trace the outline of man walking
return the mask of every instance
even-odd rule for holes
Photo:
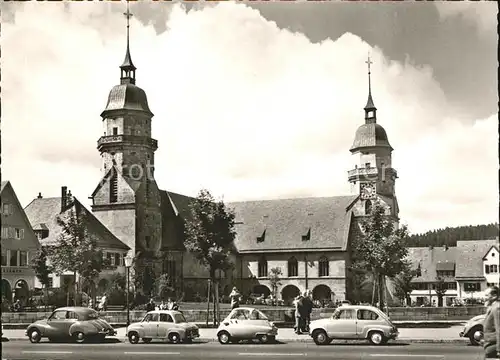
[[[312,295],[310,291],[306,290],[304,293],[303,303],[304,309],[304,316],[305,316],[303,324],[303,331],[307,333],[309,332],[309,327],[311,314],[313,309],[313,302],[311,298],[311,294]]]
[[[487,289],[485,295],[488,308],[483,325],[484,329],[484,341],[485,359],[496,359],[500,358],[500,294],[499,287],[495,286]]]

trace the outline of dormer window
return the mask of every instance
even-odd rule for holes
[[[312,229],[308,228],[306,233],[302,235],[302,241],[309,241],[311,236],[311,230]]]
[[[365,166],[368,170],[370,167],[370,163],[369,162],[365,164]]]
[[[264,242],[265,238],[266,230],[264,230],[262,234],[262,235],[257,237],[257,242]]]

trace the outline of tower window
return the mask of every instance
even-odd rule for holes
[[[118,135],[118,128],[117,127],[113,127],[112,131],[113,129],[113,135]]]
[[[370,200],[366,200],[365,205],[365,215],[367,215],[371,214],[372,206],[372,204]]]
[[[145,242],[146,248],[150,248],[150,236],[145,236]]]
[[[370,168],[370,163],[369,162],[365,164],[365,166],[367,169]]]
[[[118,190],[117,177],[116,173],[114,173],[111,178],[110,181],[110,203],[115,203],[117,202],[118,194]]]

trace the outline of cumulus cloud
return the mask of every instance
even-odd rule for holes
[[[348,151],[356,129],[364,120],[363,108],[367,98],[366,56],[371,52],[373,93],[379,121],[386,129],[394,150],[392,163],[399,173],[397,192],[402,217],[414,232],[451,225],[491,222],[497,220],[496,118],[477,120],[472,127],[454,120],[441,87],[434,79],[431,67],[416,67],[409,57],[404,63],[393,61],[355,35],[346,33],[337,40],[313,44],[301,33],[281,29],[263,18],[258,11],[242,4],[221,3],[187,12],[179,3],[172,7],[167,26],[169,30],[158,35],[154,28],[131,18],[132,59],[137,67],[137,84],[147,92],[150,107],[154,114],[152,135],[159,141],[155,174],[160,188],[191,195],[204,186],[227,201],[302,196],[328,196],[348,194],[347,172],[355,161]],[[106,3],[113,11],[99,7],[97,3],[69,4],[67,10],[55,4],[26,3],[13,24],[3,26],[3,71],[3,175],[11,180],[24,205],[40,192],[57,197],[61,185],[66,185],[84,201],[100,179],[100,159],[95,143],[103,132],[100,113],[104,109],[109,91],[119,80],[119,65],[124,55],[124,19],[118,15],[121,4]]]

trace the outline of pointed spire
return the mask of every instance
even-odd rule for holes
[[[130,24],[129,20],[133,15],[129,10],[129,0],[127,0],[127,10],[124,14],[127,20],[127,39],[126,54],[123,62],[120,67],[121,71],[121,83],[124,84],[130,83],[131,84],[135,84],[135,72],[136,68],[133,64],[130,53],[130,49],[129,40],[130,36],[129,32]]]
[[[370,65],[374,63],[370,60],[370,56],[368,54],[368,60],[364,63],[367,63],[368,67],[368,75],[369,89],[369,93],[367,103],[364,109],[365,111],[365,119],[366,123],[369,123],[376,122],[376,110],[377,110],[374,104],[371,92],[371,70]]]

